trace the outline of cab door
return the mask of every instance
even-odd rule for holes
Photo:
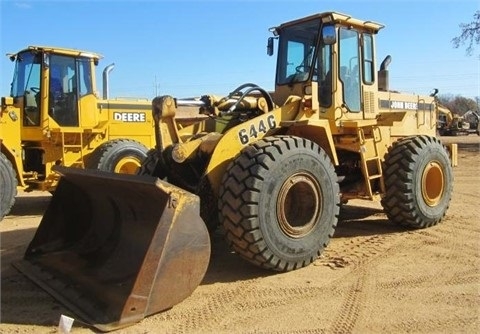
[[[65,126],[78,127],[79,123],[78,92],[77,90],[78,86],[77,82],[78,78],[75,58],[61,55],[51,55],[49,63],[49,89],[48,112],[49,116],[53,118],[60,126]]]

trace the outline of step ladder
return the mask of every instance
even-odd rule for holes
[[[382,158],[379,154],[378,144],[382,141],[380,128],[373,126],[372,125],[370,134],[366,137],[364,128],[358,128],[358,134],[360,146],[361,166],[365,181],[366,191],[367,191],[366,195],[369,199],[373,199],[375,195],[372,190],[374,181],[378,180],[381,191],[383,194],[385,191],[385,187],[383,178],[382,163]]]
[[[67,166],[75,167],[84,169],[85,167],[84,163],[83,146],[83,132],[79,131],[60,131],[61,135],[62,153],[62,160],[64,165]],[[80,156],[80,159],[76,159],[71,165],[67,165],[67,152],[79,152]],[[73,139],[73,143],[66,144],[66,135],[73,135],[74,141]],[[79,140],[76,139],[78,135]]]

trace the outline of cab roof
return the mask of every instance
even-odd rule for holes
[[[80,56],[84,57],[98,60],[104,57],[99,54],[93,52],[75,49],[59,47],[49,46],[28,46],[28,47],[14,54],[13,55],[16,55],[22,52],[27,51],[37,51],[51,53],[67,55],[72,56]],[[7,55],[12,56],[12,54]]]
[[[354,27],[367,29],[373,33],[377,33],[380,29],[384,28],[384,25],[373,21],[367,20],[362,20],[354,18],[350,15],[345,14],[337,12],[322,12],[298,19],[283,23],[279,26],[280,30],[284,27],[315,19],[321,20],[325,23],[334,23],[343,25],[348,26],[354,26]]]

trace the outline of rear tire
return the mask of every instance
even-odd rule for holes
[[[238,157],[231,162],[223,179],[219,194],[220,223],[224,226],[228,245],[244,259],[258,266],[279,271],[289,271],[306,266],[317,259],[332,237],[338,220],[340,200],[338,183],[334,168],[328,156],[317,144],[302,138],[286,136],[277,136],[263,139],[243,149]]]
[[[116,139],[103,144],[93,152],[87,161],[86,165],[88,169],[95,169],[109,172],[127,174],[136,174],[140,168],[141,165],[147,156],[148,149],[142,144],[133,140],[123,139]]]
[[[386,157],[384,170],[386,194],[382,200],[382,205],[390,221],[413,228],[425,228],[438,224],[445,215],[450,203],[453,186],[453,173],[448,153],[446,149],[437,138],[428,136],[417,136],[404,139],[394,144],[390,149]]]
[[[0,221],[9,213],[15,201],[15,197],[17,194],[17,183],[16,174],[10,162],[4,154],[0,152]]]

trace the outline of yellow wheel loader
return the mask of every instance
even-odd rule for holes
[[[380,200],[389,219],[393,222],[413,228],[425,228],[439,223],[445,215],[451,198],[453,178],[452,168],[456,163],[456,145],[447,149],[435,138],[437,106],[433,97],[403,94],[389,90],[388,68],[391,58],[387,56],[378,69],[375,54],[375,36],[383,26],[372,21],[363,21],[341,13],[325,12],[285,23],[273,28],[267,51],[271,55],[277,40],[278,46],[275,92],[270,92],[252,83],[243,84],[224,97],[205,95],[193,100],[184,100],[162,95],[152,100],[152,113],[155,123],[156,148],[149,151],[137,175],[124,175],[60,167],[55,169],[61,176],[60,184],[22,261],[16,264],[20,270],[98,329],[106,331],[130,325],[149,315],[168,309],[192,293],[206,272],[210,253],[210,233],[220,227],[224,230],[226,241],[234,252],[254,265],[281,272],[302,268],[316,260],[328,244],[335,231],[341,205],[351,199]],[[176,117],[177,107],[197,104],[201,114],[209,116],[205,120],[180,128]]]
[[[27,191],[55,191],[59,176],[51,168],[58,165],[73,167],[88,168],[120,173],[135,173],[146,156],[148,149],[154,147],[154,123],[150,114],[151,102],[146,99],[110,99],[108,95],[109,74],[113,68],[113,64],[107,66],[103,72],[103,97],[99,98],[96,92],[95,75],[95,68],[101,58],[98,54],[73,49],[39,46],[31,46],[8,57],[15,62],[15,67],[10,96],[1,98],[0,125],[0,220],[7,214],[14,203],[17,186]]]

